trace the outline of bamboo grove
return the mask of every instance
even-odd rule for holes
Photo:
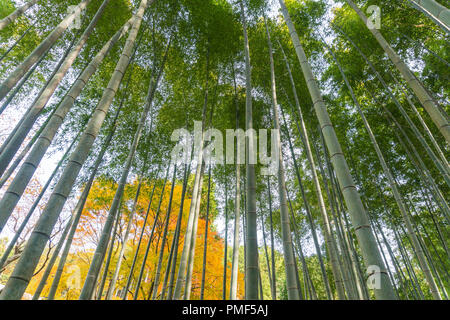
[[[450,253],[448,248],[450,215],[449,119],[450,47],[450,2],[443,0],[349,1],[345,0],[0,0],[0,299],[163,300],[215,299],[364,300],[447,300],[450,283]],[[232,163],[213,161],[203,153],[220,138],[212,133],[254,129],[259,136],[231,146]],[[267,175],[263,164],[249,161],[253,154],[262,155],[259,129],[272,129],[268,148],[276,151],[277,171]],[[201,148],[191,148],[184,162],[173,160],[174,131],[182,129],[192,132],[198,126],[201,135],[187,140],[190,147],[194,140]]]

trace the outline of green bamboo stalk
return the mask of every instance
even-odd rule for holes
[[[116,216],[111,238],[109,241],[109,247],[104,267],[103,275],[101,280],[99,286],[98,290],[96,294],[96,299],[101,301],[104,289],[109,272],[109,268],[113,254],[114,244],[116,240],[117,234],[117,230],[120,223],[121,217],[121,213],[120,208],[117,216]],[[100,273],[99,273],[94,276],[93,284],[96,285]],[[95,287],[89,298],[93,300],[95,299]]]
[[[0,100],[2,100],[7,94],[17,83],[25,74],[39,59],[61,36],[73,21],[77,15],[81,14],[81,11],[85,9],[91,0],[83,0],[74,10],[74,11],[65,17],[60,23],[34,50],[4,81],[0,84]],[[1,28],[1,22],[0,24],[0,30]]]
[[[434,22],[450,35],[450,11],[448,8],[433,0],[408,0],[413,7],[422,12],[426,15]]]
[[[286,121],[284,117],[283,108],[281,108],[286,132],[288,140],[290,150],[294,165],[295,172],[300,189],[301,194],[304,205],[309,226],[310,226],[312,236],[319,263],[321,269],[321,273],[324,284],[326,294],[328,300],[332,300],[333,296],[326,271],[325,266],[320,248],[316,231],[316,227],[314,221],[312,217],[310,205],[307,199],[305,190],[303,184],[298,164],[295,156],[291,139],[287,126]],[[303,135],[302,131],[299,126],[297,119],[296,118],[296,123],[298,131],[304,146],[307,145]],[[293,114],[295,114],[293,107],[292,109]],[[337,280],[335,277],[335,283]]]
[[[64,243],[73,221],[73,216],[71,216],[65,227],[51,258],[49,261],[36,290],[32,298],[32,300],[38,300],[46,284],[55,263],[58,257],[60,251]]]
[[[146,249],[141,266],[137,281],[133,299],[137,300],[142,281],[143,275],[146,265],[146,263],[151,246],[152,242],[153,242],[156,226],[158,222],[161,209],[161,205],[164,197],[164,193],[168,177],[169,171],[171,164],[169,163],[166,173],[163,185],[161,191],[161,193],[158,205],[150,235]],[[136,251],[136,256],[138,252],[139,251]]]
[[[133,20],[130,19],[103,47],[88,65],[77,79],[74,84],[49,120],[49,122],[35,143],[32,149],[3,197],[0,201],[0,205],[2,208],[2,217],[0,217],[0,230],[3,219],[9,216],[19,200],[36,169],[54,138],[63,121],[66,116],[89,79],[94,73],[104,58],[121,37],[125,35]]]
[[[174,238],[173,243],[173,260],[171,269],[170,273],[170,277],[168,289],[167,300],[173,300],[173,292],[175,276],[176,264],[177,260],[179,243],[179,239],[181,231],[181,224],[182,216],[184,205],[184,201],[186,193],[187,185],[187,180],[190,173],[191,166],[191,162],[189,160],[189,167],[186,162],[185,167],[183,185],[181,196],[180,206],[177,224]],[[192,160],[192,153],[190,158]],[[193,147],[191,151],[193,153]]]
[[[246,142],[246,216],[246,260],[245,283],[245,300],[258,300],[258,250],[257,233],[256,210],[256,188],[255,165],[250,163],[250,156],[255,152],[252,136]],[[252,92],[251,68],[250,61],[249,44],[247,30],[247,25],[244,8],[243,1],[240,1],[241,16],[243,28],[244,42],[245,67],[246,89],[246,130],[248,131],[253,128]]]
[[[71,66],[72,66],[95,27],[110,0],[104,0],[102,4],[89,24],[81,36],[68,55],[64,59],[64,61],[51,78],[39,95],[35,100],[21,122],[20,127],[11,139],[0,156],[0,175],[6,169],[6,165],[10,162],[42,112],[44,108],[54,93]]]
[[[171,212],[172,208],[172,202],[175,185],[175,181],[177,169],[176,162],[174,165],[173,175],[170,194],[169,200],[169,204],[167,209],[166,220],[162,237],[162,241],[158,263],[155,276],[153,288],[152,298],[154,301],[157,297],[158,290],[161,271],[165,245],[167,240],[167,235],[170,217]]]
[[[415,76],[406,64],[387,42],[380,32],[380,31],[374,28],[368,28],[392,62],[397,68],[417,96],[421,103],[443,135],[448,143],[450,143],[450,125],[447,119],[443,116],[438,107],[423,85]],[[363,22],[368,26],[368,19],[362,11],[358,8],[354,2],[350,0],[345,1],[353,8]]]
[[[147,224],[148,218],[150,212],[154,194],[155,189],[157,184],[156,179],[151,192],[149,203],[147,207],[146,214],[144,220],[143,226],[140,234],[138,243],[130,269],[129,275],[128,276],[126,285],[123,291],[123,294],[122,299],[125,300],[127,299],[127,295],[133,279],[134,269],[135,268],[139,252],[140,247],[144,236],[145,230]],[[158,168],[155,175],[155,180],[157,176],[158,176],[160,168],[159,166]]]
[[[232,266],[230,284],[230,300],[237,300],[238,263],[239,265],[239,249],[240,245],[239,240],[240,229],[241,203],[241,187],[240,183],[241,177],[241,169],[240,165],[236,161],[236,165],[235,182],[236,186],[235,201],[234,233],[233,238]],[[236,113],[236,130],[240,128],[239,121],[239,109],[238,96],[234,66],[234,64],[232,68],[233,72],[234,94],[234,98]],[[236,159],[240,159],[240,149],[237,145],[236,152]]]
[[[75,217],[59,262],[59,264],[50,289],[48,300],[53,300],[55,296],[64,268],[70,249],[74,236],[86,202],[91,188],[100,165],[107,150],[116,131],[118,118],[125,99],[125,95],[122,99],[120,104],[116,111],[111,126],[110,124],[109,132],[95,161],[91,171],[90,175],[81,195],[74,209]],[[133,68],[129,75],[126,83],[125,90],[126,91],[130,82],[132,71],[135,69]],[[132,59],[134,59],[134,51]]]
[[[87,158],[90,149],[98,133],[122,79],[125,70],[129,63],[136,36],[138,32],[144,11],[148,4],[148,0],[142,0],[140,7],[136,14],[137,18],[134,23],[118,64],[117,68],[114,72],[109,84],[97,106],[97,109],[89,123],[69,161],[44,210],[25,248],[21,258],[18,262],[12,274],[0,295],[0,299],[19,299],[23,294],[34,271],[52,230],[57,220],[81,168]],[[91,296],[85,295],[87,299]]]
[[[204,300],[205,281],[207,256],[207,249],[208,241],[207,243],[208,236],[209,218],[210,202],[211,180],[211,163],[209,164],[208,173],[208,182],[207,203],[206,209],[205,230],[204,238],[203,263],[202,274],[201,283],[201,287],[200,300]]]
[[[72,142],[60,160],[45,184],[42,188],[38,196],[33,203],[24,219],[21,224],[19,228],[16,232],[13,238],[8,245],[0,260],[0,270],[2,270],[5,264],[10,253],[13,249],[16,244],[18,239],[28,223],[31,217],[38,205],[51,183],[51,182],[56,175],[59,170],[66,159],[75,142],[77,141],[78,135]]]
[[[377,265],[380,271],[376,276],[379,276],[381,284],[379,288],[374,289],[377,299],[396,299],[396,297],[386,272],[386,268],[382,259],[369,223],[368,218],[363,206],[358,192],[355,186],[335,132],[331,123],[325,104],[322,99],[319,88],[317,84],[296,31],[283,0],[279,0],[280,6],[291,36],[309,90],[314,104],[314,108],[324,136],[326,144],[329,150],[333,164],[338,175],[338,179],[351,216],[354,228],[359,242],[366,266]]]
[[[291,230],[290,226],[287,202],[286,190],[285,171],[284,167],[280,133],[280,126],[278,110],[278,105],[276,91],[276,85],[273,54],[272,45],[270,37],[270,34],[267,23],[265,23],[268,42],[271,77],[272,108],[273,112],[274,127],[276,131],[276,145],[278,156],[278,168],[277,172],[278,184],[278,189],[280,200],[280,210],[281,226],[285,267],[286,277],[286,282],[289,300],[299,300],[300,298],[296,278],[296,262],[293,255],[294,251],[293,250]]]
[[[1,20],[0,21],[0,30],[4,29],[6,27],[13,22],[25,12],[30,8],[36,4],[38,0],[30,0],[20,7],[18,8],[6,17]]]

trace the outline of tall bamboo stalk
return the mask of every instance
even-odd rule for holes
[[[276,270],[275,265],[275,253],[274,232],[273,214],[272,205],[272,198],[271,189],[270,178],[271,177],[267,176],[267,185],[268,195],[269,207],[270,229],[271,251],[271,260],[272,268],[271,266],[272,273],[272,277],[271,275],[272,281],[272,296],[273,300],[276,300],[277,294]]]
[[[245,300],[258,300],[258,252],[256,210],[256,185],[255,166],[248,161],[255,151],[253,137],[249,137],[246,141],[246,153],[245,157],[246,161],[246,248],[245,294]],[[247,31],[247,25],[243,2],[244,1],[240,1],[242,25],[243,25],[245,66],[246,90],[246,119],[245,119],[247,131],[253,128],[252,92],[251,68],[248,36]]]
[[[108,217],[103,228],[102,233],[89,269],[80,297],[80,299],[86,299],[90,294],[93,287],[92,279],[98,274],[106,251],[106,246],[110,235],[113,222],[118,210],[120,198],[122,197],[127,179],[134,160],[134,156],[138,147],[147,118],[150,113],[151,116],[151,108],[153,104],[153,98],[163,71],[165,62],[167,57],[168,49],[170,45],[170,39],[167,47],[159,73],[155,79],[151,76],[145,105],[132,142],[121,177],[108,214]]]
[[[113,294],[124,256],[125,250],[127,244],[128,238],[130,234],[134,216],[135,215],[137,202],[139,197],[142,185],[142,177],[140,175],[138,185],[133,203],[132,208],[128,217],[128,221],[126,230],[122,240],[122,244],[116,264],[114,269],[114,273],[110,281],[105,300],[111,300]]]
[[[71,216],[66,224],[65,228],[64,228],[60,238],[56,247],[48,263],[43,275],[42,276],[37,288],[33,295],[32,300],[38,300],[46,284],[55,263],[58,257],[60,251],[64,243],[73,221],[73,216]]]
[[[53,46],[55,42],[59,39],[64,32],[74,20],[76,16],[80,15],[82,10],[84,10],[91,0],[83,0],[74,10],[73,12],[66,16],[54,30],[47,36],[22,63],[0,84],[0,100],[2,100],[7,94],[25,74],[39,59],[49,48]]]
[[[0,31],[6,27],[13,22],[20,16],[30,8],[36,4],[38,0],[30,0],[20,7],[18,8],[6,17],[1,20],[0,21]]]
[[[161,192],[158,205],[150,235],[145,252],[141,266],[137,281],[133,299],[137,300],[143,277],[144,271],[146,267],[146,264],[149,252],[154,239],[155,230],[159,220],[159,216],[161,211],[161,207],[164,196],[165,189],[168,177],[171,164],[169,164],[167,168],[166,173]],[[137,256],[138,251],[136,251]],[[153,289],[153,286],[150,287]]]
[[[41,92],[21,121],[20,127],[11,139],[0,156],[0,174],[2,174],[6,167],[12,159],[37,120],[39,116],[71,66],[75,61],[84,45],[87,41],[90,35],[94,29],[104,10],[109,2],[109,0],[104,0],[100,7],[88,26],[84,31],[80,38],[74,46],[61,65],[45,87]]]
[[[84,88],[89,79],[94,73],[104,58],[121,37],[125,35],[134,20],[130,19],[103,47],[88,65],[77,79],[67,94],[50,119],[48,124],[41,134],[13,180],[4,195],[0,201],[0,205],[2,208],[2,213],[0,216],[0,230],[19,200],[36,169],[54,138],[64,119],[74,104],[76,99]]]
[[[409,1],[413,7],[422,12],[426,15],[438,25],[445,31],[450,35],[450,11],[448,8],[433,0],[409,0]]]
[[[187,183],[188,177],[190,173],[191,165],[192,153],[189,159],[189,167],[186,162],[185,165],[183,184],[179,212],[177,224],[173,242],[173,260],[171,269],[170,274],[170,278],[168,287],[167,300],[173,300],[173,294],[175,275],[176,265],[178,253],[179,241],[181,230],[181,221],[183,212],[185,195],[186,195]],[[193,153],[193,147],[191,151]]]
[[[100,165],[115,133],[117,126],[117,121],[121,111],[125,98],[124,96],[116,111],[112,122],[110,126],[108,135],[107,135],[100,151],[91,170],[90,176],[76,205],[74,211],[75,216],[61,257],[58,266],[48,297],[48,300],[53,300],[55,296],[64,268],[77,227],[80,219],[91,188]],[[128,77],[125,88],[126,91],[130,82],[131,77],[134,67]],[[132,57],[134,59],[135,50]]]
[[[380,32],[380,31],[374,28],[368,28],[393,63],[408,83],[435,124],[441,132],[447,141],[447,143],[450,143],[450,125],[447,119],[440,111],[436,103],[425,88],[424,86],[416,77],[406,64],[387,42]],[[358,8],[354,2],[350,0],[345,0],[356,12],[362,21],[368,26],[368,19],[362,11]]]
[[[83,163],[86,161],[90,149],[97,135],[104,120],[130,60],[134,44],[142,19],[145,9],[149,3],[148,0],[142,0],[139,8],[136,14],[136,18],[116,68],[91,120],[89,122],[75,150],[72,154],[67,165],[46,206],[25,248],[21,258],[16,265],[12,275],[5,286],[0,296],[0,299],[19,299],[24,292],[39,261],[39,259],[49,238],[49,235],[55,224],[65,203]],[[91,297],[86,295],[87,299]]]
[[[269,29],[266,22],[266,33],[268,41],[269,57],[270,62],[271,78],[272,107],[274,119],[274,126],[276,134],[276,145],[278,157],[278,168],[277,172],[278,184],[278,189],[280,200],[280,212],[283,247],[286,278],[286,283],[289,300],[298,300],[300,299],[296,277],[297,272],[295,267],[296,263],[294,256],[290,223],[287,202],[286,190],[285,171],[284,167],[280,133],[280,124],[279,120],[277,96],[273,54],[272,45]]]
[[[5,264],[10,253],[13,249],[19,238],[29,221],[31,217],[52,181],[63,164],[76,141],[77,141],[78,135],[72,142],[60,160],[45,184],[42,188],[38,196],[34,201],[27,214],[23,220],[19,228],[15,233],[14,237],[11,240],[3,254],[0,260],[0,270],[2,270]]]
[[[191,244],[192,240],[197,235],[194,231],[195,222],[197,221],[196,214],[197,203],[199,200],[199,194],[201,194],[201,185],[203,176],[202,167],[204,171],[203,147],[204,141],[204,136],[203,132],[205,127],[206,117],[206,110],[208,101],[209,87],[209,66],[210,60],[209,56],[210,50],[208,45],[206,57],[205,88],[203,108],[202,113],[202,132],[199,143],[200,148],[197,155],[197,164],[191,202],[189,212],[182,252],[179,265],[175,287],[173,295],[173,299],[177,300],[182,299],[182,292],[187,286],[186,274],[189,267],[188,265],[189,257],[191,253]]]
[[[236,187],[235,198],[235,208],[234,223],[233,240],[232,263],[231,275],[230,284],[230,300],[237,300],[238,263],[239,265],[239,249],[240,245],[239,238],[240,231],[241,201],[241,180],[241,169],[240,165],[236,160],[235,183]],[[234,94],[235,105],[236,111],[235,110],[236,118],[236,130],[240,128],[239,121],[239,108],[238,97],[234,65],[232,66],[233,72]],[[240,149],[237,145],[236,152],[236,159],[240,159]]]
[[[172,208],[173,193],[174,193],[176,173],[177,171],[177,166],[175,162],[174,166],[173,175],[169,200],[163,234],[162,237],[162,243],[160,248],[160,252],[158,260],[158,264],[156,270],[153,288],[152,298],[154,301],[157,297],[161,271],[165,245],[167,240],[168,226],[169,226],[170,216]]]
[[[324,225],[324,235],[327,247],[329,251],[329,255],[336,288],[339,300],[345,300],[345,295],[341,271],[338,264],[337,253],[337,249],[332,233],[328,217],[328,213],[326,211],[325,205],[319,180],[317,175],[316,166],[312,154],[307,131],[303,117],[291,70],[285,53],[280,43],[279,46],[281,48],[290,80],[297,109],[300,121],[300,133],[303,138],[303,141],[309,164],[311,168],[315,190],[317,196],[319,201],[319,207]],[[310,228],[313,228],[312,224]]]
[[[332,162],[338,176],[339,183],[349,210],[365,263],[367,267],[374,265],[378,266],[380,271],[372,274],[371,276],[379,276],[380,282],[379,288],[374,289],[377,299],[396,299],[395,293],[388,277],[386,269],[375,240],[368,218],[361,201],[360,196],[355,186],[346,161],[330,119],[324,102],[321,96],[320,90],[315,79],[296,31],[283,0],[279,0],[282,12],[289,29],[292,40],[309,90],[314,104],[314,108],[322,130],[328,148],[331,156]]]
[[[121,220],[122,198],[120,199],[121,207],[115,219],[114,226],[112,232],[112,236],[109,242],[109,248],[103,270],[103,275],[101,279],[97,293],[95,293],[95,286],[92,292],[88,299],[95,300],[93,299],[101,300],[103,295],[104,288],[109,274],[110,273],[109,268],[113,256],[114,246],[117,235],[117,230]],[[100,272],[93,276],[95,277],[93,279],[94,286],[97,284],[97,280],[100,276]]]
[[[348,89],[355,105],[362,120],[379,160],[394,196],[405,224],[407,228],[409,236],[415,249],[419,263],[428,283],[432,294],[434,298],[439,300],[441,299],[440,294],[430,270],[424,254],[416,234],[414,231],[412,224],[406,209],[406,206],[398,189],[397,184],[385,160],[382,152],[367,120],[348,80],[340,64],[331,48],[324,42],[338,67]]]
[[[201,287],[200,300],[204,300],[205,282],[206,278],[207,254],[208,237],[209,219],[210,203],[211,181],[211,163],[209,163],[208,174],[208,185],[207,200],[206,211],[205,228],[204,239],[203,248],[204,246],[203,255],[203,264],[201,282]]]
[[[194,220],[192,235],[190,239],[190,248],[187,265],[188,265],[186,273],[185,282],[186,282],[184,290],[184,300],[190,300],[190,296],[192,292],[192,277],[194,266],[195,254],[197,235],[199,217],[200,213],[201,199],[202,193],[203,179],[205,168],[205,162],[203,161],[201,166],[199,186],[197,197]]]
[[[227,266],[228,238],[228,185],[225,181],[225,208],[224,206],[225,212],[225,240],[224,238],[225,246],[224,250],[223,269],[223,276],[222,295],[222,299],[226,301],[226,295],[227,283],[226,278],[227,280]]]
[[[124,300],[128,299],[127,298],[128,291],[131,285],[131,283],[133,279],[134,271],[138,257],[139,252],[145,232],[145,229],[147,225],[147,223],[153,200],[154,192],[157,184],[156,181],[156,177],[158,176],[160,167],[158,167],[158,168],[155,175],[155,182],[152,189],[148,206],[147,207],[146,213],[143,224],[138,243],[133,259],[130,269],[129,275],[128,276],[126,285],[123,291],[124,292],[122,298]]]

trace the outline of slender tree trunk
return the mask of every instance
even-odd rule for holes
[[[223,275],[222,296],[222,300],[226,300],[227,280],[227,261],[228,255],[227,257],[228,249],[228,186],[226,182],[225,183],[225,240],[224,238],[225,246],[224,250],[223,269]]]
[[[31,217],[52,181],[66,159],[75,142],[77,141],[78,135],[72,142],[61,159],[60,160],[45,184],[42,188],[38,196],[33,203],[19,228],[16,232],[13,238],[8,245],[0,260],[0,270],[2,270],[8,257],[10,253],[13,249],[17,242],[21,234],[25,228]]]
[[[64,60],[61,66],[57,70],[28,111],[21,122],[20,126],[5,148],[0,156],[0,174],[3,174],[6,167],[12,159],[42,112],[42,111],[59,85],[63,78],[78,56],[82,48],[87,41],[90,35],[94,29],[104,10],[109,2],[109,0],[104,0],[94,17],[73,48]]]
[[[60,251],[64,243],[73,221],[73,216],[71,216],[65,227],[60,239],[55,249],[51,258],[48,263],[43,275],[35,292],[32,298],[32,300],[38,300],[47,282],[49,276],[58,257]]]
[[[151,246],[151,245],[153,241],[156,228],[158,222],[161,209],[161,206],[164,196],[165,189],[167,181],[170,168],[170,162],[167,168],[167,169],[164,181],[161,191],[161,193],[158,205],[153,224],[148,242],[139,273],[135,291],[134,296],[134,300],[137,300],[144,272],[146,265],[146,263]],[[137,255],[138,251],[136,251]]]
[[[348,238],[348,230],[345,230],[340,218],[339,221],[336,216],[339,212],[339,206],[336,199],[336,193],[334,190],[334,183],[330,180],[331,184],[331,188],[329,188],[326,175],[317,148],[316,149],[313,143],[313,149],[315,150],[317,159],[318,159],[319,169],[323,178],[324,184],[325,189],[330,203],[330,206],[334,219],[337,228],[341,230],[341,240],[343,248],[343,253],[347,260],[348,265],[347,270],[354,282],[356,288],[355,292],[357,291],[361,300],[368,299],[368,294],[367,296],[362,288],[365,286],[364,282],[360,273],[360,269],[356,255],[354,252],[354,249],[351,242]],[[332,169],[327,165],[329,171],[330,179],[332,179]],[[336,214],[335,209],[337,212]]]
[[[53,46],[55,42],[59,39],[64,32],[78,15],[84,10],[91,0],[83,0],[76,8],[73,12],[66,16],[56,28],[47,36],[22,63],[0,84],[0,100],[2,100],[7,94],[23,76],[39,59],[49,48]]]
[[[104,289],[109,272],[109,268],[113,254],[114,244],[116,240],[118,226],[119,226],[121,218],[120,208],[118,214],[116,217],[111,239],[109,241],[109,248],[104,268],[103,274],[97,294],[96,299],[101,301]],[[95,298],[95,285],[97,284],[97,280],[100,274],[100,271],[95,277],[93,281],[94,285],[94,290],[93,288],[92,293],[89,297],[89,299],[94,300]]]
[[[205,127],[206,111],[208,101],[209,87],[209,46],[208,46],[206,58],[206,67],[205,90],[204,101],[202,113],[202,132],[199,143],[200,147],[196,156],[197,158],[197,165],[191,203],[184,241],[182,254],[180,258],[180,264],[178,270],[177,278],[173,296],[173,299],[177,300],[182,299],[182,292],[183,288],[186,289],[187,285],[186,273],[188,268],[188,262],[191,251],[191,245],[192,239],[196,237],[196,231],[193,230],[196,223],[196,213],[197,203],[200,199],[198,195],[201,194],[201,186],[203,175],[202,171],[204,170],[203,161],[203,153],[204,137],[203,132]]]
[[[205,281],[207,256],[208,235],[209,219],[210,202],[211,180],[211,163],[209,164],[208,173],[208,188],[207,199],[206,216],[205,227],[204,240],[203,261],[203,265],[201,283],[201,287],[200,300],[204,300]]]
[[[326,149],[325,143],[323,139],[323,135],[320,134],[323,148],[323,152],[325,157],[325,162],[328,170],[328,174],[330,178],[332,194],[333,199],[336,199],[340,206],[340,211],[337,202],[336,207],[342,214],[341,219],[343,216],[347,232],[345,234],[348,243],[352,253],[352,259],[353,265],[356,270],[359,280],[363,294],[364,299],[369,300],[369,295],[361,269],[361,266],[354,246],[353,241],[348,239],[350,232],[351,228],[346,215],[343,201],[341,193],[339,189],[337,180],[334,174],[330,159]],[[313,144],[318,159],[321,159],[317,148]],[[326,177],[324,177],[324,181],[326,181]],[[319,165],[322,163],[319,160]]]
[[[369,28],[370,31],[376,39],[385,52],[386,53],[413,90],[423,106],[443,135],[448,143],[450,143],[450,125],[447,119],[440,111],[438,107],[423,85],[415,76],[406,64],[402,60],[399,55],[395,52],[382,35],[379,30],[373,28]],[[350,0],[345,1],[353,8],[364,23],[368,26],[368,20],[364,13],[356,6],[354,2]]]
[[[48,148],[53,140],[65,117],[68,113],[79,95],[91,76],[93,75],[103,59],[108,53],[116,42],[126,33],[131,24],[132,20],[130,19],[104,46],[89,64],[75,82],[55,112],[51,117],[47,125],[41,134],[10,185],[0,201],[0,205],[2,208],[2,213],[0,216],[0,230],[4,226],[5,220],[7,220],[20,198]]]
[[[19,299],[23,294],[25,290],[48,240],[51,232],[57,220],[82,166],[86,160],[90,149],[97,135],[104,120],[130,60],[134,44],[142,19],[145,10],[148,4],[148,0],[142,0],[141,4],[136,14],[137,18],[134,23],[116,68],[93,116],[89,122],[86,129],[79,142],[76,149],[72,154],[69,161],[44,210],[25,248],[21,258],[16,265],[12,275],[5,286],[0,296],[0,299]],[[86,295],[85,298],[89,299],[91,297]]]
[[[450,11],[448,8],[433,0],[409,0],[409,1],[413,7],[422,12],[426,15],[445,31],[450,35]]]
[[[123,237],[122,246],[120,250],[117,262],[115,267],[113,276],[110,281],[105,300],[111,300],[115,287],[116,283],[121,267],[125,251],[126,246],[133,222],[133,220],[136,209],[137,202],[140,194],[142,183],[142,177],[140,177],[132,208],[131,213],[128,218],[127,228]]]
[[[22,6],[18,8],[13,12],[6,17],[1,20],[0,21],[0,30],[4,29],[6,27],[13,22],[20,16],[30,8],[36,4],[38,0],[31,0],[27,2]]]
[[[192,236],[190,240],[191,244],[190,245],[190,251],[188,257],[188,267],[186,273],[186,284],[184,290],[184,300],[190,300],[190,296],[192,292],[192,277],[194,266],[195,254],[197,235],[199,215],[200,214],[201,198],[202,193],[203,179],[205,167],[205,162],[203,161],[201,166],[199,186],[197,197],[194,220]]]
[[[177,257],[178,255],[179,239],[181,231],[181,223],[184,205],[184,201],[186,193],[188,176],[190,175],[190,171],[191,165],[190,159],[192,158],[192,154],[189,160],[189,167],[185,162],[185,168],[181,198],[178,218],[175,236],[174,235],[173,252],[173,260],[170,273],[170,277],[168,289],[167,300],[173,300],[173,292],[175,276]]]
[[[0,57],[0,62],[14,49],[17,45],[29,32],[36,24],[38,20],[37,18],[21,35]],[[1,111],[0,113],[1,115]]]
[[[164,250],[167,239],[168,228],[169,224],[172,207],[172,202],[175,185],[176,180],[175,182],[177,167],[175,162],[170,194],[169,203],[167,210],[166,219],[162,238],[162,242],[160,250],[160,253],[156,270],[153,290],[152,298],[154,301],[157,297],[158,290],[163,258],[164,254]]]
[[[273,288],[274,284],[272,279],[272,275],[270,265],[268,252],[266,238],[265,225],[263,217],[261,213],[261,219],[262,233],[264,246],[264,250],[266,261],[267,268],[269,281],[270,283],[271,294],[272,296],[272,300],[277,300],[274,298],[277,298],[273,295],[274,291]]]
[[[187,163],[185,163],[184,170],[184,175],[182,192],[179,212],[172,242],[168,261],[161,295],[160,300],[164,300],[166,295],[166,291],[168,290],[167,286],[169,281],[169,277],[170,275],[171,287],[172,285],[171,291],[173,288],[173,282],[175,271],[178,252],[178,247],[180,231],[182,218],[184,197],[185,195],[187,177],[186,175],[190,168],[190,164],[188,169]],[[168,300],[172,300],[171,293],[167,297]]]
[[[280,132],[280,128],[276,90],[276,85],[272,45],[270,38],[270,33],[266,22],[266,31],[268,40],[269,56],[270,60],[271,76],[272,105],[274,120],[274,125],[276,132],[276,144],[278,159],[278,168],[277,172],[278,182],[278,188],[280,200],[280,212],[281,226],[286,277],[286,282],[289,300],[299,300],[300,298],[296,278],[296,262],[294,258],[291,230],[287,202],[286,189],[285,172],[283,160],[282,151]]]
[[[250,136],[246,142],[246,192],[246,254],[245,291],[245,300],[258,300],[258,246],[257,239],[256,204],[256,185],[255,166],[249,161],[255,154],[254,137]],[[250,62],[249,44],[247,30],[247,25],[243,2],[240,2],[241,12],[241,16],[243,27],[244,40],[246,87],[246,130],[253,130],[252,94],[251,67]]]
[[[270,180],[270,176],[267,176],[268,196],[269,206],[270,228],[271,251],[271,261],[272,267],[271,265],[272,276],[271,276],[273,284],[272,289],[272,299],[275,300],[277,299],[277,293],[276,284],[277,286],[276,277],[275,252],[274,234],[273,225],[274,225],[273,220],[272,199]]]
[[[307,199],[300,172],[294,152],[292,143],[289,132],[287,126],[286,121],[285,122],[286,132],[287,133],[289,146],[294,165],[295,172],[300,189],[304,205],[309,226],[310,226],[311,232],[319,263],[321,269],[321,273],[324,284],[326,294],[328,300],[332,300],[333,298],[329,281],[326,271],[325,266],[320,248],[316,231],[316,227],[312,215],[310,205]],[[296,120],[297,129],[300,135],[304,146],[306,145],[305,139],[297,121]],[[294,109],[292,109],[293,114],[295,114]],[[282,110],[282,114],[284,117],[283,109]]]
[[[381,270],[370,275],[380,277],[380,288],[374,289],[377,299],[396,299],[394,291],[387,274],[386,269],[381,256],[369,223],[368,218],[361,201],[360,196],[355,186],[346,161],[330,119],[324,102],[321,96],[320,90],[315,79],[296,31],[283,0],[279,0],[282,12],[288,26],[304,76],[314,104],[314,108],[322,130],[334,166],[338,176],[339,183],[348,207],[366,266],[367,267],[375,265]]]
[[[239,261],[239,250],[240,244],[239,240],[240,226],[240,210],[241,203],[240,198],[241,188],[240,184],[241,176],[241,169],[240,164],[236,160],[236,166],[235,183],[236,185],[235,202],[234,233],[233,238],[232,268],[231,272],[230,295],[230,300],[237,300],[238,267]],[[233,77],[235,93],[236,119],[236,130],[240,128],[239,121],[239,108],[237,91],[236,80],[234,73],[234,64],[233,66]],[[236,152],[236,159],[240,159],[240,149],[237,145]]]
[[[301,244],[301,239],[298,233],[298,231],[296,227],[295,217],[293,211],[292,204],[288,193],[288,200],[290,208],[291,225],[292,225],[297,244],[297,248],[298,254],[301,260],[304,276],[305,289],[305,300],[307,300],[306,289],[308,292],[311,300],[317,300],[317,297],[314,286],[312,282],[303,252]]]
[[[339,69],[356,107],[363,122],[367,132],[377,154],[385,175],[388,180],[391,189],[398,206],[404,222],[408,230],[408,234],[415,249],[419,263],[428,283],[432,294],[434,298],[440,300],[441,298],[437,287],[428,265],[425,257],[411,223],[411,221],[407,212],[405,204],[397,187],[397,184],[385,160],[381,150],[365,116],[350,84],[341,66],[333,52],[327,45],[329,52],[333,57]]]
[[[147,207],[146,214],[144,220],[143,226],[140,234],[138,243],[133,260],[131,265],[129,274],[128,276],[126,285],[124,289],[123,300],[126,300],[129,288],[133,279],[134,270],[137,260],[139,252],[140,246],[141,246],[145,231],[149,214],[151,209],[151,205],[153,200],[154,192],[157,184],[156,181],[156,177],[158,176],[159,170],[159,166],[155,176],[155,182],[152,189],[149,203]]]

